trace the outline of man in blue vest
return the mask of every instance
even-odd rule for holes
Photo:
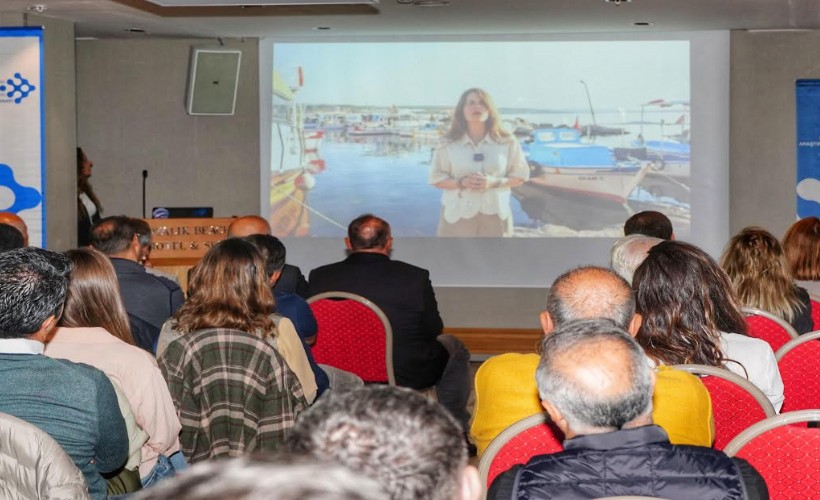
[[[727,456],[711,448],[670,444],[667,433],[652,422],[652,400],[654,374],[640,346],[624,331],[609,320],[583,320],[563,324],[544,337],[536,379],[542,404],[553,421],[565,433],[564,452],[533,457],[527,464],[515,466],[495,479],[488,494],[489,499],[515,498],[521,500],[534,498],[588,499],[613,496],[650,496],[673,500],[699,498],[746,499],[768,499],[768,492],[761,476],[744,460]]]

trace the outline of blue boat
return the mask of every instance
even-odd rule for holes
[[[573,128],[561,127],[535,129],[530,137],[522,141],[522,146],[531,169],[530,183],[543,187],[568,191],[581,195],[602,198],[625,204],[629,195],[644,177],[651,163],[630,159],[620,161],[616,159],[612,151],[605,146],[581,142],[581,132]]]

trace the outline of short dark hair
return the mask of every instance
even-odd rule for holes
[[[299,416],[288,440],[289,451],[338,462],[356,472],[377,480],[392,499],[424,498],[434,500],[448,500],[456,497],[462,471],[467,466],[467,451],[460,424],[438,403],[430,400],[413,390],[388,386],[374,386],[341,393],[331,392]]]
[[[628,333],[609,320],[598,319],[569,322],[561,325],[543,339],[541,346],[541,359],[536,372],[536,379],[541,399],[549,402],[561,412],[570,428],[576,433],[604,432],[618,429],[651,411],[653,391],[651,369],[642,349]],[[621,383],[624,389],[614,393],[606,392],[578,378],[572,368],[585,364],[601,370],[614,385]],[[612,353],[620,358],[602,363],[596,353]]]
[[[93,226],[91,233],[91,246],[109,256],[117,254],[128,248],[136,233],[132,220],[128,217],[120,215],[107,217],[103,219]]]
[[[656,211],[643,211],[633,215],[625,222],[624,229],[624,235],[627,236],[633,234],[641,234],[658,238],[668,240],[672,237],[673,231],[672,223],[668,217],[661,213]]]
[[[24,238],[21,232],[13,226],[6,224],[0,224],[0,252],[4,252],[15,249],[24,247]]]
[[[635,301],[630,284],[610,269],[594,266],[582,266],[571,270],[563,274],[556,279],[550,289],[547,300],[547,310],[556,326],[573,320],[602,318],[611,320],[621,328],[626,329],[635,314]]]
[[[72,264],[65,255],[33,247],[25,247],[0,253],[0,338],[10,339],[27,337],[37,332],[50,315],[60,316],[67,291]]]
[[[257,246],[265,261],[265,272],[267,276],[270,276],[284,267],[286,259],[286,249],[283,243],[275,236],[263,234],[255,234],[243,238]]]
[[[141,246],[150,246],[152,242],[152,234],[150,225],[144,220],[139,218],[129,218],[129,222],[133,227],[135,233]]]
[[[358,217],[351,222],[348,228],[348,236],[352,250],[359,250],[379,248],[384,248],[387,244],[391,236],[390,225],[382,219],[372,214],[365,214]]]

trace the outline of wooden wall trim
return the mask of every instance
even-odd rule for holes
[[[449,327],[444,329],[443,333],[452,334],[461,340],[472,354],[492,355],[512,352],[517,353],[534,353],[543,333],[540,329],[510,329],[488,328],[457,328]]]

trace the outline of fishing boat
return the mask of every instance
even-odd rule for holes
[[[617,161],[610,149],[604,146],[581,142],[581,132],[573,128],[537,128],[530,138],[521,142],[531,170],[529,184],[573,193],[579,196],[598,198],[624,204],[632,191],[641,181],[651,166],[650,162],[644,162],[633,160]]]
[[[273,104],[271,148],[272,152],[269,202],[272,233],[277,236],[303,236],[309,234],[310,224],[309,211],[307,207],[307,192],[316,184],[314,175],[319,173],[325,169],[324,160],[319,156],[321,143],[325,132],[315,127],[305,130],[304,109],[296,102],[296,94],[302,83],[301,70],[299,74],[299,86],[290,86],[274,69],[272,87],[272,100]]]

